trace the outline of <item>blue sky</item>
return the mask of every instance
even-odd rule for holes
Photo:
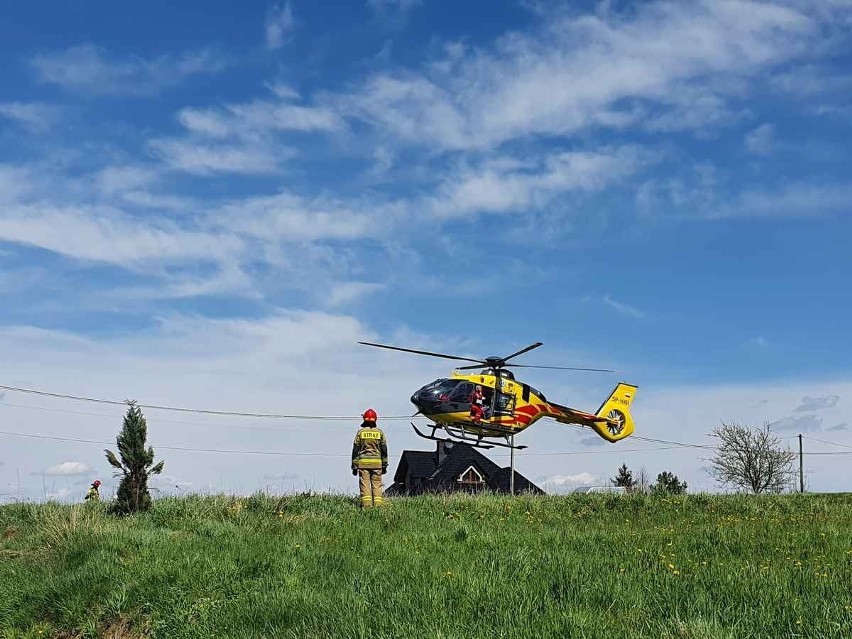
[[[851,379],[849,338],[850,128],[852,121],[852,7],[846,0],[753,2],[467,2],[392,0],[311,3],[293,0],[282,3],[20,3],[6,8],[0,30],[0,341],[4,384],[224,409],[358,414],[366,403],[402,415],[411,390],[447,371],[443,363],[361,350],[354,341],[368,339],[477,355],[507,353],[538,339],[546,344],[528,363],[607,366],[643,388],[648,436],[699,442],[720,418],[773,422],[848,444],[844,393]],[[617,380],[611,376],[538,373],[529,379],[555,399],[591,409]],[[44,471],[43,454],[105,472],[91,445],[69,460],[53,444],[10,440],[0,473]],[[285,440],[221,431],[223,445],[332,449],[341,440],[297,424]],[[41,404],[6,395],[0,403],[14,426],[43,434],[62,431]],[[584,433],[549,427],[529,443],[583,451]],[[298,472],[301,481],[339,488],[348,482],[330,460]],[[176,481],[199,486],[211,481],[208,460],[195,458],[174,465]],[[565,469],[555,459],[541,477],[603,476],[618,458]],[[218,474],[225,488],[251,490],[237,459]],[[82,424],[63,428],[110,438],[113,426]],[[165,430],[171,444],[183,444],[204,434]],[[682,472],[700,484],[695,459],[684,455]],[[813,479],[834,487],[842,464],[837,471]],[[399,447],[417,445],[398,424]],[[628,463],[661,465],[646,453]],[[691,397],[687,430],[680,400]],[[636,406],[638,432],[643,430],[641,396]]]

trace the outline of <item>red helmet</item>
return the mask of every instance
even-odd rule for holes
[[[370,421],[374,422],[377,421],[377,414],[375,410],[369,407],[362,415],[364,421]]]
[[[99,480],[95,480],[93,483],[93,486],[98,487],[102,484],[101,483]]]

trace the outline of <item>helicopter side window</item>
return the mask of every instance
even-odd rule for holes
[[[462,383],[458,384],[449,397],[449,401],[455,403],[469,403],[469,397],[473,390],[473,385],[467,381]]]

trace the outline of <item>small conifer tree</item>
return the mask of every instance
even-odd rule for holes
[[[613,485],[619,487],[624,487],[629,492],[633,490],[637,483],[632,476],[632,472],[627,467],[625,462],[618,470],[616,477],[611,479],[610,480]]]
[[[657,480],[651,490],[654,495],[676,495],[685,494],[687,490],[687,483],[680,481],[676,475],[668,471],[664,471],[658,474]]]
[[[165,464],[162,460],[154,466],[154,450],[149,445],[146,449],[147,424],[140,408],[135,401],[128,401],[129,407],[123,421],[123,427],[116,440],[121,460],[110,450],[105,449],[107,459],[111,465],[121,472],[115,474],[122,477],[117,493],[113,511],[119,514],[130,514],[148,510],[152,502],[148,489],[149,476],[161,473]]]

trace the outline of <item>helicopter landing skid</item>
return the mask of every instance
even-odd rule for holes
[[[418,436],[435,441],[466,444],[477,448],[488,449],[495,447],[512,448],[520,450],[528,447],[526,445],[514,446],[508,442],[508,436],[506,436],[507,443],[490,440],[483,441],[482,435],[474,437],[462,429],[455,432],[448,426],[444,424],[430,424],[431,434],[424,434],[418,427],[411,423],[412,427]],[[446,438],[437,437],[436,433],[439,429],[443,430],[449,436]]]

